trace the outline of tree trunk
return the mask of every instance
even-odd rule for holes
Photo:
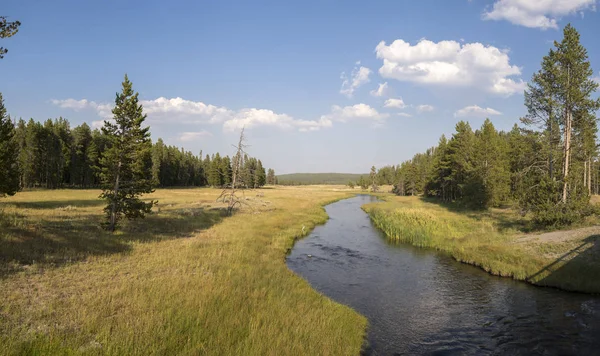
[[[588,163],[586,159],[584,162],[583,183],[583,186],[586,187],[587,185],[587,176],[588,170],[587,163]]]
[[[553,178],[553,159],[552,130],[552,117],[551,112],[549,116],[548,122],[549,130],[548,128],[549,144],[549,177],[552,182]]]
[[[121,161],[119,161],[115,180],[114,193],[112,205],[111,207],[110,226],[109,228],[111,232],[115,232],[114,231],[116,227],[117,215],[117,203],[118,195],[120,180],[120,175]]]
[[[572,115],[570,109],[567,109],[566,116],[565,114],[566,120],[565,129],[564,152],[564,156],[563,179],[563,184],[562,203],[566,203],[567,199],[568,181],[567,182],[569,172],[570,158],[571,133],[572,119]]]
[[[588,182],[587,181],[588,192],[591,197],[592,191],[592,182],[591,175],[592,173],[591,169],[592,163],[592,158],[590,157],[588,161],[588,172],[587,176]]]

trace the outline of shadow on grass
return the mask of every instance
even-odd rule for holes
[[[49,201],[23,202],[11,202],[8,204],[20,209],[52,209],[65,208],[69,206],[74,207],[82,207],[80,208],[102,206],[106,204],[104,200],[98,199],[91,199],[87,200],[71,200]]]
[[[451,212],[461,214],[478,221],[485,219],[493,220],[500,231],[511,230],[515,230],[526,233],[542,230],[544,230],[544,226],[537,226],[530,220],[524,219],[518,215],[517,211],[512,211],[508,205],[494,210],[478,209],[473,209],[454,202],[445,202],[435,198],[424,197],[420,197],[421,201],[437,205]]]
[[[594,293],[600,293],[600,252],[600,235],[596,234],[587,237],[576,247],[565,253],[533,275],[529,276],[528,280],[535,282],[540,285],[555,287],[568,290],[580,291]]]
[[[222,209],[189,208],[185,209],[170,210],[149,215],[144,219],[133,221],[124,221],[118,233],[112,234],[99,227],[104,216],[100,214],[74,214],[70,216],[50,216],[46,218],[36,218],[28,221],[26,216],[16,213],[0,213],[0,279],[24,269],[34,264],[38,267],[53,267],[83,260],[88,257],[128,252],[132,249],[132,243],[137,242],[144,243],[184,237],[189,237],[192,233],[206,229],[221,221],[225,215]]]

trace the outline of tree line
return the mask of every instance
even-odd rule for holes
[[[600,99],[592,97],[599,85],[594,80],[586,49],[581,45],[579,33],[570,25],[566,25],[561,43],[555,41],[554,46],[542,60],[541,69],[533,75],[524,96],[527,115],[521,119],[522,126],[515,125],[509,132],[498,131],[488,118],[479,129],[474,131],[468,122],[461,121],[456,124],[455,131],[449,139],[442,135],[437,145],[396,166],[384,167],[378,170],[376,178],[379,184],[394,184],[394,192],[400,195],[423,195],[480,209],[515,203],[523,213],[531,212],[536,222],[543,225],[560,225],[573,223],[593,213],[595,208],[590,204],[590,195],[598,192],[600,186],[596,112],[600,107]]]
[[[69,121],[63,118],[49,119],[42,123],[31,119],[26,122],[20,118],[11,130],[12,121],[5,113],[4,107],[1,103],[7,132],[11,132],[14,143],[14,154],[17,158],[17,169],[13,168],[9,170],[18,175],[18,189],[39,187],[51,189],[62,188],[95,188],[101,186],[101,158],[110,147],[109,136],[99,129],[92,130],[85,122],[71,130]],[[157,187],[180,187],[203,186],[222,187],[231,183],[231,160],[229,156],[222,157],[219,153],[207,155],[202,160],[202,150],[198,156],[179,147],[166,145],[160,137],[156,143],[150,145],[142,155],[142,160],[152,174],[153,185]],[[267,182],[267,176],[261,160],[246,156],[241,177],[241,183],[250,188],[263,187]],[[271,177],[275,172],[270,169]]]

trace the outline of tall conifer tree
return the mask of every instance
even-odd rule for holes
[[[101,159],[103,191],[100,197],[107,201],[107,205],[104,209],[107,217],[108,230],[114,231],[119,221],[124,217],[129,219],[142,218],[149,212],[156,201],[145,202],[140,199],[141,194],[153,193],[151,166],[148,162],[151,154],[151,145],[149,127],[142,128],[142,124],[147,116],[143,114],[143,109],[138,100],[138,93],[134,93],[131,83],[126,74],[122,86],[122,92],[116,94],[115,107],[112,111],[114,122],[105,121],[102,130],[108,141],[108,148],[104,151]]]
[[[19,189],[19,177],[18,154],[18,143],[14,138],[15,132],[14,125],[9,116],[7,115],[2,96],[0,93],[0,197],[7,195],[14,195]]]

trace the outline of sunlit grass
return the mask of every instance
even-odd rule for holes
[[[312,289],[308,283],[290,271],[285,264],[285,255],[295,239],[327,220],[322,204],[348,196],[348,191],[340,187],[263,189],[264,197],[246,194],[251,207],[231,217],[223,217],[215,200],[220,191],[209,189],[159,190],[149,198],[160,200],[160,211],[141,221],[125,223],[120,233],[112,235],[98,228],[102,215],[102,203],[97,201],[98,191],[52,191],[24,192],[0,201],[2,212],[0,239],[0,354],[69,354],[150,355],[155,354],[278,355],[357,354],[361,349],[366,326],[366,319],[349,308],[333,302]]]
[[[416,197],[399,197],[385,196],[386,202],[369,204],[363,207],[369,214],[374,224],[384,232],[391,240],[423,247],[436,249],[448,253],[461,262],[476,265],[493,274],[528,281],[535,284],[559,287],[564,289],[600,293],[600,240],[598,236],[600,228],[593,228],[577,233],[555,232],[538,236],[525,234],[533,229],[531,222],[527,217],[521,217],[516,211],[509,209],[493,209],[483,212],[458,210]]]

